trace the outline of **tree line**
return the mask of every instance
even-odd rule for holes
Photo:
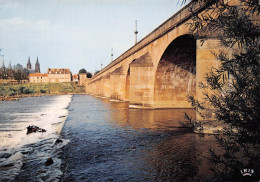
[[[2,66],[0,69],[0,79],[13,79],[18,81],[23,80],[28,80],[29,72],[26,68],[22,68],[24,67],[20,64],[16,64],[18,65],[13,66],[13,69],[10,65],[7,69],[5,66]]]

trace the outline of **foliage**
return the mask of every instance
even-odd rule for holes
[[[194,120],[185,113],[184,120],[185,121],[181,121],[178,123],[182,126],[181,127],[186,129],[187,131],[192,132],[201,132],[203,131],[203,127],[201,122]]]
[[[23,92],[26,87],[22,86],[21,85],[18,89],[19,92],[22,93],[23,93]]]
[[[71,82],[67,83],[51,83],[33,84],[29,83],[14,85],[2,84],[0,87],[0,96],[11,96],[25,94],[43,94],[47,93],[52,94],[57,94],[76,93],[84,93],[84,87],[79,86],[75,83]]]
[[[30,90],[28,87],[20,86],[17,91],[19,92],[17,93],[24,94],[29,94],[34,92],[34,90]]]
[[[27,88],[25,88],[22,93],[23,94],[28,94],[33,93],[35,92]]]
[[[5,70],[1,69],[0,72],[0,79],[7,79],[7,72]]]
[[[13,76],[14,74],[14,79],[19,81],[22,80],[29,78],[27,76],[27,74],[25,70],[17,69],[19,70],[14,70]]]
[[[203,37],[200,30],[207,31],[207,34],[214,32],[221,42],[221,44],[232,51],[234,55],[230,56],[222,52],[216,56],[219,61],[221,66],[218,68],[213,68],[209,73],[205,75],[206,83],[201,83],[200,87],[209,91],[204,91],[205,99],[204,103],[195,100],[193,96],[189,96],[189,100],[201,115],[206,118],[204,112],[207,106],[211,106],[216,119],[224,125],[220,135],[216,136],[217,141],[223,150],[222,153],[210,148],[211,156],[211,161],[215,166],[211,169],[215,172],[212,181],[244,181],[248,179],[239,172],[244,169],[253,169],[255,173],[251,176],[255,180],[259,180],[260,170],[260,114],[259,110],[260,98],[260,78],[259,69],[260,59],[259,26],[254,19],[259,19],[260,8],[258,0],[240,0],[242,6],[231,5],[228,1],[221,0],[217,1],[211,0],[196,0],[192,2],[199,2],[209,6],[205,12],[201,15],[194,13],[193,21],[190,25],[191,31],[198,37]],[[209,37],[204,36],[205,40]]]
[[[92,78],[92,73],[88,72],[87,73],[87,78]]]
[[[92,73],[88,72],[84,69],[84,68],[80,70],[79,73],[79,74],[82,73],[86,73],[87,78],[92,78]]]
[[[24,69],[22,65],[18,64],[17,65],[13,67],[16,69],[9,68],[5,68],[5,67],[0,69],[0,79],[13,79],[18,80],[18,82],[21,80],[27,80],[28,78],[28,73],[26,69]]]
[[[83,68],[79,70],[79,74],[82,73],[87,73],[87,71]]]
[[[46,93],[46,90],[42,89],[40,89],[40,93]]]

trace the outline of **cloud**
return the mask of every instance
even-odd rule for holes
[[[10,38],[10,34],[13,37],[21,37],[21,38],[25,35],[31,34],[31,36],[35,35],[36,34],[43,34],[47,35],[52,32],[55,33],[59,33],[60,30],[61,32],[62,26],[63,25],[55,25],[51,24],[48,20],[39,20],[34,22],[30,21],[27,20],[20,17],[13,17],[15,18],[5,19],[0,19],[0,35],[1,39],[8,37]]]
[[[31,24],[29,22],[19,17],[13,17],[15,18],[5,19],[0,19],[0,28],[1,26],[0,31],[1,35],[5,34],[3,33],[9,33],[5,30],[15,30],[27,27]]]
[[[34,59],[39,56],[41,66],[50,67],[71,67],[77,70],[77,65],[86,65],[88,70],[95,68],[95,64],[100,65],[101,58],[104,65],[110,62],[110,49],[114,48],[114,59],[134,45],[134,20],[138,19],[138,41],[164,20],[171,15],[174,4],[171,0],[154,1],[146,0],[139,2],[139,0],[77,0],[77,3],[73,0],[39,0],[35,1],[29,0],[0,0],[0,46],[3,50],[2,52],[7,60],[11,59],[13,63],[19,63],[25,65],[29,56]]]
[[[0,19],[0,48],[4,48],[2,52],[8,60],[12,60],[13,63],[18,62],[24,65],[29,56],[34,57],[39,56],[40,62],[43,61],[41,65],[45,65],[46,67],[50,67],[54,66],[59,67],[69,67],[72,60],[76,63],[77,62],[84,61],[86,56],[86,51],[89,51],[90,47],[88,40],[90,38],[90,34],[86,28],[78,27],[69,27],[59,23],[54,23],[48,20],[43,19],[35,21],[29,20],[19,17],[13,17],[15,18]]]
[[[36,42],[41,43],[51,41],[55,41],[52,43],[59,42],[80,42],[85,41],[88,36],[88,31],[84,29],[78,29],[74,27],[67,27],[63,25],[58,23],[54,24],[48,20],[43,20],[31,21],[24,19],[20,17],[16,17],[8,19],[0,19],[0,39],[2,44],[6,42],[11,42],[19,40],[29,42]]]

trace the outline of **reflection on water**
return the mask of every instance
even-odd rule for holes
[[[212,137],[207,136],[203,138],[197,135],[191,134],[180,133],[171,136],[158,144],[149,154],[147,157],[147,160],[150,166],[152,171],[151,173],[154,174],[155,181],[197,181],[204,180],[208,177],[209,169],[209,162],[203,157],[208,157],[208,149],[210,141]]]
[[[186,113],[193,118],[195,118],[195,109],[154,109],[156,110],[150,109],[128,109],[128,103],[116,103],[110,102],[107,100],[102,100],[103,103],[107,105],[110,110],[110,114],[106,119],[110,122],[126,127],[128,126],[135,129],[140,129],[144,128],[154,130],[176,130],[180,126],[178,122],[184,120],[184,113]]]
[[[178,122],[183,119],[183,113],[185,112],[194,118],[195,116],[195,111],[191,109],[146,110],[132,109],[128,109],[128,103],[112,103],[107,100],[98,99],[90,96],[82,95],[75,95],[69,107],[70,112],[62,132],[62,137],[71,141],[70,143],[63,148],[62,157],[62,161],[63,181],[181,181],[200,181],[206,179],[210,175],[209,164],[205,157],[208,157],[208,148],[214,144],[213,136],[207,135],[200,136],[196,134],[187,133],[178,128],[179,126]]]

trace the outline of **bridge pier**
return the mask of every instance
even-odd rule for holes
[[[97,80],[96,81],[95,85],[96,83],[96,89],[95,93],[96,91],[96,96],[101,97],[102,95],[102,91],[101,93],[103,85],[101,83],[101,78],[100,78]]]
[[[90,82],[92,83],[88,83],[85,87],[86,93],[91,94],[89,95],[94,95],[95,94],[96,86],[95,82]]]
[[[110,76],[109,74],[107,75],[102,77],[101,80],[101,85],[102,87],[101,92],[101,96],[106,98],[110,98]]]
[[[154,68],[153,64],[152,59],[149,54],[150,53],[146,53],[146,54],[135,60],[130,64],[130,103],[129,107],[132,108],[151,108],[153,107],[154,85]]]
[[[231,57],[232,55],[232,48],[228,49],[228,48],[221,45],[220,40],[212,38],[213,39],[208,39],[203,41],[203,45],[201,40],[197,40],[196,61],[197,68],[196,69],[196,97],[198,101],[202,103],[205,102],[205,97],[204,93],[212,94],[212,92],[210,89],[204,88],[203,89],[199,87],[200,83],[206,83],[206,78],[205,80],[206,73],[209,73],[212,69],[213,68],[219,68],[220,64],[220,62],[217,58],[217,56],[220,52],[224,52],[225,53]],[[196,120],[214,120],[215,118],[212,111],[214,109],[210,106],[206,104],[206,109],[203,114],[204,114],[206,118],[201,117],[197,112],[196,116]]]
[[[126,74],[125,76],[124,72],[122,65],[121,67],[115,69],[110,75],[110,99],[114,100],[118,100],[123,101],[125,100],[125,82]]]

